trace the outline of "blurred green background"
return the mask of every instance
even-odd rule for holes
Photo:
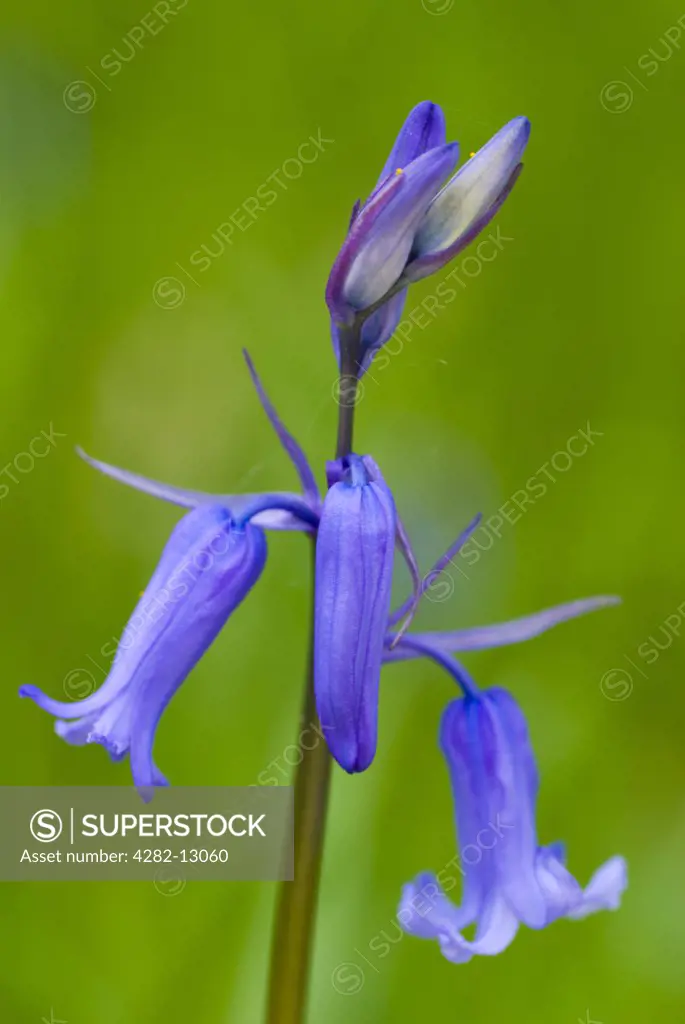
[[[294,477],[252,393],[239,350],[248,345],[273,400],[321,472],[335,442],[334,368],[322,291],[355,198],[370,191],[406,112],[422,98],[440,102],[464,154],[479,147],[509,118],[525,112],[534,125],[523,178],[495,223],[509,240],[490,263],[465,263],[457,298],[406,342],[367,386],[358,411],[358,443],[383,466],[426,569],[478,509],[491,516],[588,422],[602,435],[481,557],[447,600],[424,603],[419,624],[444,628],[495,621],[590,593],[620,592],[625,605],[565,626],[529,644],[467,658],[479,683],[510,686],[528,715],[542,773],[540,839],[567,839],[572,869],[582,882],[610,854],[622,851],[630,863],[630,885],[622,911],[519,935],[505,955],[459,967],[445,962],[434,945],[403,937],[382,958],[371,950],[398,936],[394,915],[401,884],[422,869],[439,870],[455,853],[450,793],[434,738],[451,682],[429,664],[390,666],[383,672],[380,750],[371,772],[357,778],[335,773],[311,1001],[312,1022],[508,1021],[603,1022],[682,1019],[685,1002],[685,768],[682,738],[685,641],[662,626],[683,601],[683,383],[682,270],[685,59],[672,3],[637,4],[452,3],[448,0],[230,5],[121,3],[5,4],[0,55],[0,430],[1,500],[2,784],[128,784],[128,765],[112,765],[101,748],[72,749],[53,736],[49,717],[15,695],[21,682],[33,682],[59,698],[75,670],[104,675],[101,647],[119,634],[175,521],[176,510],[101,478],[76,458],[75,443],[110,461],[177,484],[216,490],[294,487]],[[252,1024],[261,1020],[274,885],[195,883],[168,899],[146,884],[2,884],[2,1020],[30,1023],[53,1014],[71,1024],[161,1021]],[[175,784],[250,784],[296,737],[309,600],[307,546],[301,537],[275,535],[265,576],[171,704],[159,730],[156,760]],[[223,248],[212,235],[275,172],[277,197]],[[50,425],[64,437],[28,472],[27,445]],[[329,141],[296,178],[297,149],[318,132]],[[637,651],[652,635],[665,648],[651,664]],[[408,310],[435,290],[430,279],[414,288]],[[205,244],[215,254],[203,270],[191,259]],[[352,963],[353,983],[334,971]]]

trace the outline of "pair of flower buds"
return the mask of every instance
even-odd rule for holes
[[[459,158],[459,144],[446,141],[445,115],[437,104],[422,102],[411,111],[400,132],[373,191],[365,203],[355,205],[346,239],[334,264],[325,294],[331,317],[334,349],[339,358],[343,333],[361,316],[363,323],[357,370],[361,374],[368,368],[376,351],[391,337],[400,320],[409,285],[443,268],[489,224],[511,191],[523,167],[521,161],[530,133],[530,122],[520,115],[509,122],[460,168],[443,186],[444,179],[453,173]]]

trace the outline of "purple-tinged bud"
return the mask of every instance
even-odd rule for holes
[[[388,178],[361,209],[353,223],[331,272],[326,293],[326,300],[334,321],[343,324],[351,324],[356,314],[370,307],[388,293],[401,276],[412,249],[415,234],[440,184],[454,167],[458,157],[458,145],[454,143],[434,148],[420,156],[404,168],[398,167],[393,175]]]
[[[510,192],[521,170],[521,159],[530,135],[530,122],[524,117],[517,117],[506,125],[461,168],[433,199],[415,235],[410,258],[404,275],[407,280],[414,281],[433,273],[452,259],[482,231],[496,213]]]

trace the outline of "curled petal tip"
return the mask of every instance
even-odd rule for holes
[[[403,168],[427,151],[445,144],[446,138],[445,117],[439,105],[430,101],[422,101],[411,110],[400,131],[379,179],[379,184],[399,169]]]

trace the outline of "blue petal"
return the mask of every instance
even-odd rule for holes
[[[454,905],[445,895],[434,874],[427,872],[423,872],[404,887],[397,917],[406,932],[420,938],[437,938],[439,932],[449,934],[467,927],[475,921],[477,914],[477,909]]]
[[[403,125],[379,178],[377,187],[398,170],[404,168],[416,158],[429,150],[445,144],[446,140],[445,118],[441,109],[438,105],[428,101],[423,101],[413,108]]]
[[[151,758],[155,726],[170,699],[262,572],[266,556],[266,542],[262,530],[249,524],[244,530],[236,529],[225,507],[202,505],[184,517],[174,530],[148,586],[122,634],[109,677],[95,694],[77,703],[53,700],[31,685],[22,687],[19,695],[31,697],[41,708],[63,719],[78,719],[75,723],[58,725],[58,732],[70,743],[85,741],[102,743],[117,760],[130,749],[134,781],[141,787],[159,785],[161,777]]]
[[[544,897],[547,909],[546,919],[541,926],[551,923],[561,917],[566,916],[581,903],[583,895],[581,887],[556,855],[554,846],[538,848],[535,868],[537,880]]]
[[[558,853],[558,843],[538,849],[536,864],[536,873],[547,904],[547,924],[564,916],[576,920],[602,910],[614,910],[619,907],[622,894],[627,886],[627,867],[624,858],[617,855],[606,862],[594,873],[585,891],[566,868]]]
[[[494,738],[486,706],[482,700],[468,697],[450,703],[443,714],[440,727],[439,742],[448,767],[454,804],[459,855],[463,877],[463,899],[471,920],[477,920],[496,884],[496,867],[493,850],[499,840],[495,835],[494,845],[490,839],[492,831],[491,822],[500,827],[491,804],[490,780],[487,773],[488,757]]]
[[[535,806],[539,782],[525,717],[512,696],[502,688],[492,688],[484,692],[483,700],[491,732],[491,745],[484,755],[487,765],[490,820],[500,823],[502,832],[492,851],[496,872],[497,886],[518,919],[531,927],[541,927],[547,922],[547,905],[536,874],[537,839],[535,820]]]
[[[404,186],[382,212],[366,237],[347,273],[344,285],[344,298],[355,310],[364,310],[383,297],[397,281],[403,271],[413,244],[415,232],[439,186],[454,165],[458,157],[458,146],[454,143],[428,151],[408,165],[399,176],[404,179]]]
[[[458,153],[457,144],[449,144],[429,151],[410,163],[401,173],[390,178],[360,211],[337,258],[330,276],[326,296],[331,315],[339,322],[351,323],[356,312],[366,309],[382,298],[400,278],[410,252],[416,230],[441,182],[454,166]]]
[[[444,957],[454,963],[466,963],[475,955],[497,955],[509,946],[516,934],[520,923],[502,898],[494,898],[487,903],[479,920],[475,938],[472,942],[461,935],[461,929],[470,923],[462,908],[456,906],[445,896],[433,875],[425,873],[404,887],[397,917],[404,930],[409,934],[438,941]],[[434,889],[438,890],[437,894],[432,894]]]
[[[628,885],[626,860],[620,856],[614,856],[607,861],[595,872],[583,893],[581,902],[571,911],[566,915],[572,919],[581,919],[600,910],[614,910],[619,907],[622,894]]]
[[[371,481],[361,459],[350,456],[348,478],[333,484],[325,498],[316,543],[315,610],[314,643],[315,687],[318,714],[332,754],[347,772],[365,771],[373,759],[377,740],[378,694],[384,632],[390,602],[396,522],[394,503],[390,491],[382,481]]]
[[[326,302],[334,322],[349,324],[353,322],[357,311],[349,302],[345,295],[345,283],[350,270],[382,215],[405,189],[407,181],[404,175],[390,177],[385,184],[373,194],[354,216],[344,243],[333,265],[326,287]]]

